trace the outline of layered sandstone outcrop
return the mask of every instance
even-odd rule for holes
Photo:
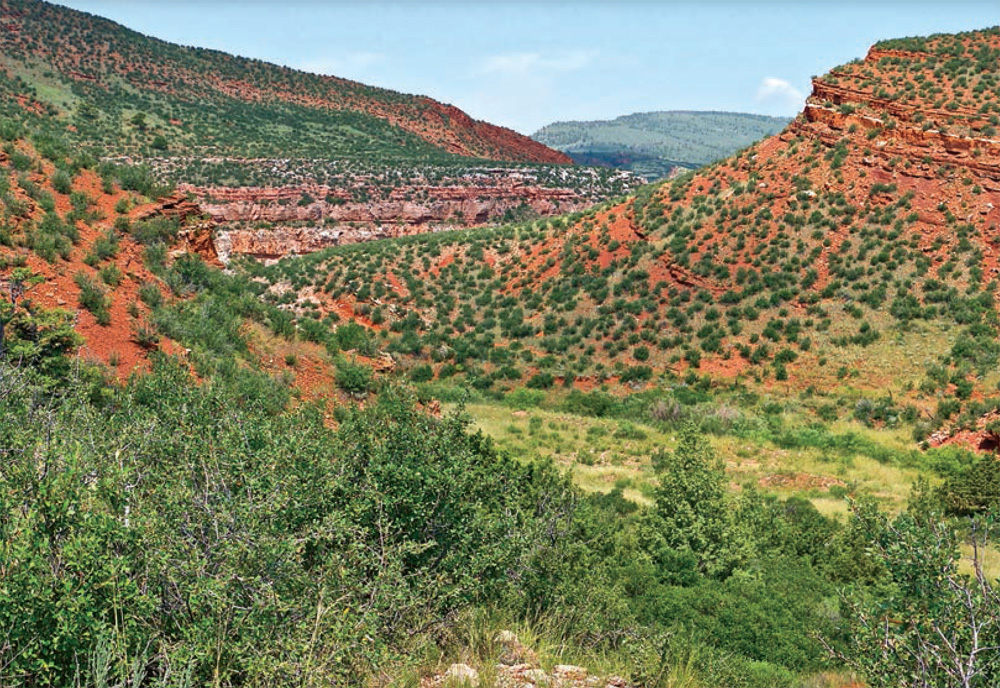
[[[917,177],[933,167],[956,165],[974,173],[987,190],[1000,190],[1000,138],[997,134],[997,117],[963,86],[957,86],[964,78],[941,81],[940,74],[945,58],[933,52],[872,47],[863,61],[851,63],[813,80],[813,91],[804,108],[803,117],[790,127],[790,133],[815,137],[830,145],[850,134],[864,134],[864,139],[856,135],[856,146],[869,149],[868,162],[878,159],[909,163],[908,167],[894,166],[909,173],[914,163],[918,163]],[[916,88],[917,83],[937,84],[933,89]]]
[[[409,187],[393,190],[389,199],[362,202],[348,201],[328,187],[306,186],[254,188],[208,188],[186,187],[198,197],[201,210],[218,222],[323,222],[401,223],[410,225],[452,221],[467,227],[501,220],[506,213],[518,210],[528,210],[538,215],[573,212],[587,206],[589,202],[571,189],[509,186],[503,187],[473,185],[460,187],[427,187],[420,190],[421,200],[407,198],[415,191]]]
[[[210,264],[217,265],[223,264],[216,249],[216,223],[204,213],[202,208],[185,193],[178,192],[155,202],[135,208],[130,215],[131,221],[140,222],[156,217],[166,217],[176,220],[181,226],[172,249],[174,255],[189,253],[197,254]]]
[[[205,164],[231,165],[244,171],[249,178],[261,171],[281,181],[272,185],[214,186],[179,183],[176,194],[132,211],[131,218],[136,222],[158,215],[178,219],[185,228],[180,249],[189,248],[207,259],[227,262],[232,255],[246,255],[268,260],[316,251],[330,246],[423,233],[475,227],[577,212],[615,195],[640,187],[645,182],[633,173],[600,171],[583,168],[529,168],[482,166],[453,169],[428,167],[378,171],[348,168],[329,162],[312,169],[305,160],[206,158]],[[190,159],[152,159],[153,168],[163,177],[179,176]],[[204,236],[214,236],[214,250],[206,250]],[[311,175],[323,176],[325,183],[309,181]],[[127,164],[134,162],[126,158],[114,161]]]
[[[180,193],[195,200],[196,209],[217,224],[216,249],[223,262],[233,255],[246,255],[268,259],[311,252],[335,245],[414,234],[489,225],[524,218],[542,217],[575,212],[593,205],[595,198],[579,187],[542,186],[518,171],[494,169],[477,172],[464,178],[439,180],[435,184],[404,183],[392,188],[361,177],[338,186],[307,183],[260,187],[216,187],[180,185]]]
[[[203,211],[199,204],[190,199],[186,193],[179,192],[161,199],[154,203],[136,208],[131,215],[131,220],[142,221],[157,216],[162,216],[176,219],[182,222],[191,217],[198,217],[202,215]]]
[[[278,227],[271,229],[248,229],[236,230],[216,228],[215,232],[214,249],[221,260],[227,263],[232,256],[243,255],[264,260],[275,260],[285,256],[306,254],[334,246],[443,230],[448,228],[417,225],[390,225],[332,228],[317,226],[293,227]]]

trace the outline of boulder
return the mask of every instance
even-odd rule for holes
[[[479,673],[472,667],[463,663],[457,663],[451,665],[445,674],[444,677],[446,683],[450,682],[453,684],[469,686],[479,686]]]

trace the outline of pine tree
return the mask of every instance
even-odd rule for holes
[[[661,565],[683,565],[685,561],[693,561],[699,572],[712,577],[723,578],[731,574],[742,558],[741,549],[736,542],[734,520],[727,495],[724,466],[706,439],[692,423],[682,430],[679,445],[674,452],[661,451],[653,460],[659,483],[656,493],[656,505],[647,524],[647,539]]]

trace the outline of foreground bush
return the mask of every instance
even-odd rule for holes
[[[152,375],[134,381],[99,405],[72,387],[64,398],[41,403],[31,384],[7,384],[0,410],[0,620],[2,681],[43,685],[95,679],[103,670],[124,678],[140,666],[150,677],[191,673],[195,683],[246,683],[341,682],[367,673],[394,656],[402,640],[464,606],[500,598],[527,571],[532,553],[566,512],[567,485],[551,471],[525,468],[496,454],[490,442],[455,418],[436,420],[418,412],[406,394],[389,390],[368,410],[350,413],[337,432],[326,429],[318,408],[279,413],[222,383],[195,385],[181,369],[163,362]]]

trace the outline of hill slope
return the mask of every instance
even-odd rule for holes
[[[316,75],[210,50],[183,47],[147,37],[99,17],[34,0],[6,0],[0,4],[0,37],[4,115],[22,115],[26,112],[53,117],[83,143],[99,144],[106,153],[134,154],[167,149],[175,154],[307,157],[378,157],[397,160],[439,159],[449,154],[499,160],[568,163],[569,158],[510,130],[472,119],[456,108],[425,97],[406,95],[338,78]]]
[[[789,123],[789,119],[742,113],[673,111],[630,114],[615,119],[584,122],[557,122],[544,127],[532,135],[535,140],[567,153],[579,164],[604,165],[635,172],[651,180],[666,177],[679,168],[693,169],[727,156],[765,137],[776,133]]]
[[[975,427],[978,417],[994,408],[1000,347],[997,343],[997,233],[1000,220],[1000,142],[995,137],[1000,107],[1000,30],[875,45],[865,60],[840,67],[817,79],[804,112],[781,133],[729,159],[666,184],[646,187],[638,196],[614,206],[568,218],[466,235],[422,237],[404,243],[350,248],[282,264],[260,274],[271,283],[274,302],[296,302],[300,320],[329,313],[389,325],[389,347],[430,364],[439,378],[464,372],[469,383],[486,388],[524,381],[540,388],[562,381],[588,387],[607,379],[633,383],[694,373],[787,392],[801,390],[828,395],[845,406],[867,396],[858,414],[882,420],[922,414],[929,420],[914,432],[919,439],[935,425]]]
[[[410,96],[338,78],[316,75],[211,50],[178,46],[137,33],[105,19],[34,0],[2,0],[0,8],[0,116],[30,132],[38,151],[51,160],[81,154],[94,159],[146,165],[157,179],[192,193],[223,225],[222,253],[280,256],[353,241],[498,223],[504,219],[546,216],[580,209],[639,187],[643,180],[623,172],[574,168],[570,158],[513,131],[471,119],[465,112],[422,96]]]

